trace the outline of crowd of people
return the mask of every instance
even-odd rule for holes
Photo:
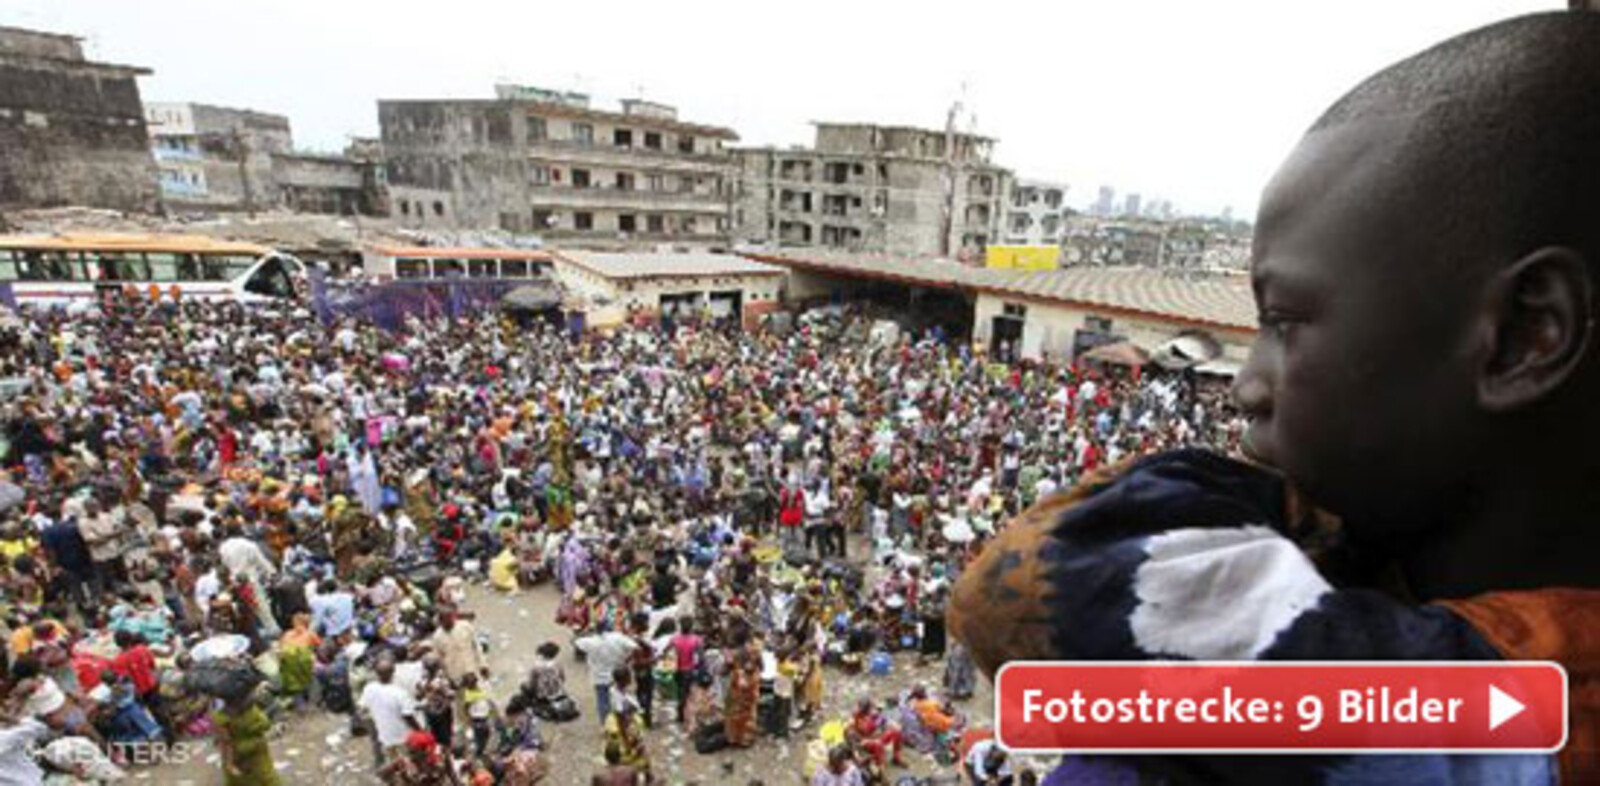
[[[339,712],[371,740],[378,773],[388,784],[534,784],[603,756],[594,784],[642,784],[661,777],[659,730],[675,725],[701,756],[774,736],[809,740],[804,776],[818,786],[885,783],[911,750],[929,755],[978,784],[1022,782],[1032,777],[966,720],[959,704],[975,692],[973,661],[943,631],[946,591],[975,552],[1010,516],[1105,464],[1186,443],[1232,450],[1241,431],[1220,384],[1198,376],[992,361],[968,346],[919,337],[877,342],[853,314],[800,320],[792,331],[743,331],[684,323],[575,335],[486,313],[474,321],[412,320],[394,333],[346,320],[323,326],[303,310],[114,300],[97,309],[30,313],[0,343],[6,471],[0,482],[0,597],[8,644],[0,716],[0,767],[17,783],[112,780],[149,747],[211,737],[228,784],[275,784],[274,722],[301,712]],[[474,583],[509,591],[548,583],[569,638],[540,642],[530,674],[491,675],[484,632],[466,603]],[[888,670],[895,656],[939,667],[942,680],[869,700],[831,717],[824,701],[830,680]],[[603,726],[603,751],[549,750],[550,723],[594,723]],[[518,687],[503,703],[490,688],[492,675]],[[567,684],[581,659],[587,685]]]

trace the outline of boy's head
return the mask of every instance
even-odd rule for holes
[[[1444,521],[1457,526],[1498,489],[1521,488],[1526,495],[1565,481],[1550,470],[1572,459],[1600,419],[1589,402],[1600,382],[1592,333],[1594,265],[1600,263],[1600,118],[1591,101],[1600,86],[1600,14],[1553,13],[1512,19],[1452,39],[1376,74],[1337,102],[1309,131],[1265,191],[1257,223],[1252,272],[1262,327],[1234,392],[1252,421],[1246,450],[1280,469],[1318,504],[1342,516],[1356,541],[1396,552],[1440,537]]]

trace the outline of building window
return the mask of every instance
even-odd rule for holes
[[[531,143],[546,140],[548,133],[548,128],[545,118],[533,116],[528,116],[526,119],[527,124],[526,137],[527,142]]]
[[[593,229],[593,214],[589,212],[576,212],[574,215],[574,227],[579,230],[586,231]]]
[[[1093,315],[1085,317],[1085,329],[1092,332],[1109,333],[1113,330],[1113,322],[1110,318]]]
[[[662,149],[662,138],[660,132],[645,132],[644,137],[644,145],[647,149],[658,150]]]
[[[590,172],[587,170],[574,168],[571,174],[573,188],[586,188],[590,187]]]
[[[646,227],[648,232],[659,234],[664,232],[664,217],[659,214],[651,214],[646,216]]]
[[[534,165],[530,167],[530,183],[539,186],[548,185],[551,181],[551,172],[549,167],[542,165]]]
[[[694,234],[697,230],[697,219],[693,216],[683,216],[680,221],[680,229],[685,234]]]
[[[1009,317],[1022,318],[1026,318],[1026,307],[1022,305],[1013,303],[1006,303],[1003,307],[1003,315]]]
[[[433,201],[433,209],[436,216],[443,216],[445,212],[444,204],[438,200]]]
[[[619,172],[615,174],[615,189],[625,191],[631,191],[635,189],[635,174],[629,173]]]
[[[400,204],[402,215],[409,216],[410,214],[410,206],[408,201],[401,200]]]
[[[659,174],[649,174],[647,177],[647,190],[657,192],[665,191],[664,175]]]
[[[633,144],[633,132],[629,129],[615,129],[613,135],[614,141],[614,145],[618,147],[631,148]]]
[[[619,231],[630,233],[636,231],[636,217],[631,214],[622,214],[618,216],[618,227]]]
[[[688,135],[681,135],[678,140],[678,149],[680,153],[691,154],[695,153],[695,137]]]
[[[554,227],[555,223],[554,216],[550,210],[542,209],[533,209],[531,212],[531,230],[537,232],[545,230]]]
[[[572,141],[578,144],[585,145],[592,145],[594,141],[594,129],[592,125],[587,123],[575,123],[571,125],[572,133]]]

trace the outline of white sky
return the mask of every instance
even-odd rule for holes
[[[615,108],[615,99],[638,95],[676,105],[683,119],[733,127],[747,144],[810,144],[812,120],[868,121],[942,128],[947,109],[963,92],[978,132],[998,138],[997,161],[1025,177],[1067,182],[1072,204],[1088,204],[1102,184],[1170,199],[1183,211],[1252,216],[1260,187],[1320,110],[1367,74],[1443,38],[1514,14],[1565,7],[1565,0],[1081,0],[946,2],[647,0],[391,0],[6,0],[0,7],[0,23],[85,35],[91,57],[155,69],[140,85],[145,100],[194,101],[286,113],[300,147],[340,150],[348,135],[375,135],[377,98],[490,97],[497,79],[591,92],[600,108]]]

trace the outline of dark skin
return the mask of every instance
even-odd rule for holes
[[[1401,115],[1382,119],[1357,119],[1308,134],[1268,187],[1260,212],[1252,273],[1263,328],[1234,389],[1241,408],[1254,419],[1245,440],[1247,453],[1278,468],[1316,503],[1343,518],[1355,544],[1398,567],[1408,590],[1420,600],[1471,596],[1485,591],[1556,586],[1600,587],[1592,559],[1600,540],[1592,519],[1600,499],[1600,461],[1588,446],[1597,433],[1592,263],[1576,248],[1558,245],[1517,248],[1490,242],[1459,250],[1430,218],[1429,208],[1406,202],[1401,185],[1424,194],[1432,174],[1406,165],[1403,136],[1415,118]]]

